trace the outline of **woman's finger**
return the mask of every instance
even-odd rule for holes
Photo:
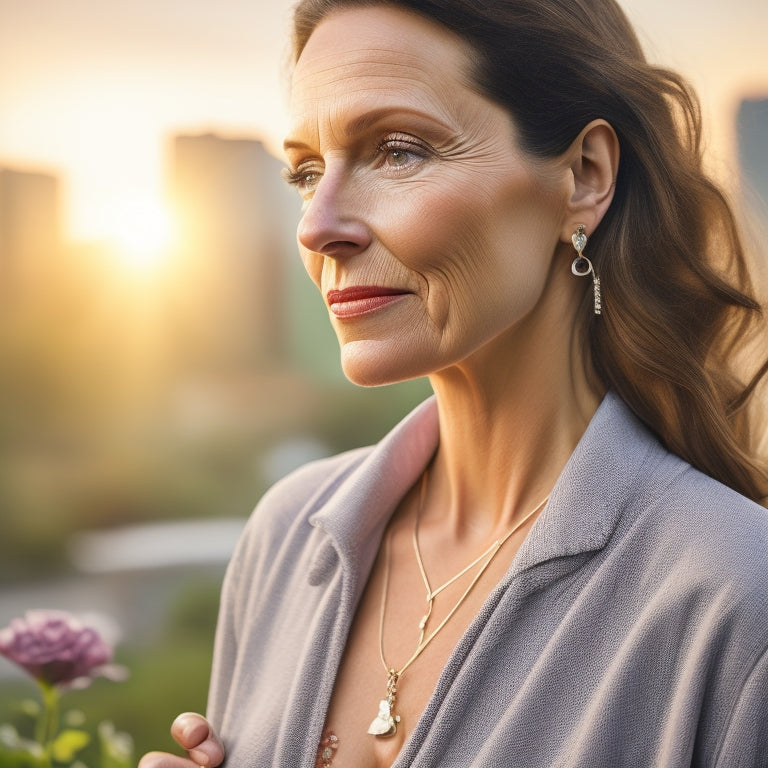
[[[173,754],[156,751],[145,754],[138,763],[138,768],[198,768],[198,765],[191,759],[181,757]]]
[[[176,718],[171,728],[171,734],[180,745],[189,752],[189,756],[197,765],[212,768],[221,764],[224,758],[224,750],[214,730],[203,716],[195,713],[184,713]]]

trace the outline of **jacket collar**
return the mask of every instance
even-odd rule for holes
[[[662,460],[670,455],[630,410],[619,396],[609,390],[556,482],[547,505],[518,552],[512,567],[513,572],[519,572],[550,559],[571,556],[602,549],[608,542],[632,498],[644,498],[657,484],[648,482],[656,473]]]
[[[650,476],[649,465],[668,454],[615,393],[609,392],[603,400],[553,488],[550,500],[518,552],[512,567],[512,572],[520,572],[547,560],[592,551],[604,547],[616,526],[628,500]],[[435,452],[440,437],[436,401],[432,396],[415,409],[369,452],[309,521],[330,535],[342,561],[355,571],[367,574],[374,560],[384,528],[400,500],[418,479]]]
[[[421,475],[435,452],[439,437],[438,415],[435,398],[431,396],[414,410],[366,454],[364,458],[342,482],[326,502],[310,519],[310,523],[324,530],[332,540],[343,563],[349,564],[355,572],[360,569],[367,573],[378,550],[383,530],[400,501]]]

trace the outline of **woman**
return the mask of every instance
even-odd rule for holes
[[[627,21],[611,0],[384,0],[301,0],[296,13],[288,176],[305,202],[297,237],[306,269],[327,302],[347,377],[361,385],[378,385],[427,374],[436,393],[378,445],[309,465],[281,482],[261,500],[229,569],[223,594],[207,720],[186,714],[173,727],[191,759],[152,753],[141,768],[207,765],[255,766],[768,766],[768,514],[755,502],[766,493],[766,473],[750,452],[750,401],[765,364],[747,385],[737,376],[747,332],[762,327],[730,209],[700,168],[698,113],[692,95],[676,76],[647,66]]]

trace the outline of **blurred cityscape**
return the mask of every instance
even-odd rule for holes
[[[61,543],[71,531],[177,518],[247,515],[262,490],[297,462],[377,438],[425,387],[363,392],[346,383],[338,369],[338,351],[320,297],[304,274],[294,243],[300,201],[280,178],[281,163],[257,140],[178,135],[170,141],[169,186],[177,228],[176,243],[163,262],[143,270],[114,257],[111,245],[65,244],[62,239],[62,184],[54,174],[0,168],[0,430],[2,535],[0,539],[0,583],[66,567],[67,554]]]
[[[280,179],[281,164],[258,139],[178,134],[168,144],[168,187],[176,224],[174,243],[152,268],[141,269],[115,257],[113,244],[74,244],[63,239],[64,187],[56,172],[38,172],[6,165],[0,168],[0,627],[28,608],[46,607],[95,612],[113,618],[131,643],[153,644],[173,603],[185,617],[180,625],[205,629],[203,644],[209,654],[218,588],[225,564],[245,519],[263,491],[280,476],[308,459],[374,441],[430,391],[424,381],[365,391],[347,384],[339,370],[337,346],[321,299],[303,271],[294,242],[300,200]],[[768,222],[768,99],[743,102],[738,112],[739,160],[746,205]],[[4,678],[12,674],[11,665],[0,665],[0,705]]]

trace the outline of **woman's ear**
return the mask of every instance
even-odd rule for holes
[[[589,236],[594,232],[608,209],[613,199],[620,158],[620,147],[618,138],[612,126],[602,119],[597,119],[588,124],[574,141],[566,154],[569,156],[572,188],[567,210],[563,239],[569,242],[572,234],[580,225],[584,226]]]

